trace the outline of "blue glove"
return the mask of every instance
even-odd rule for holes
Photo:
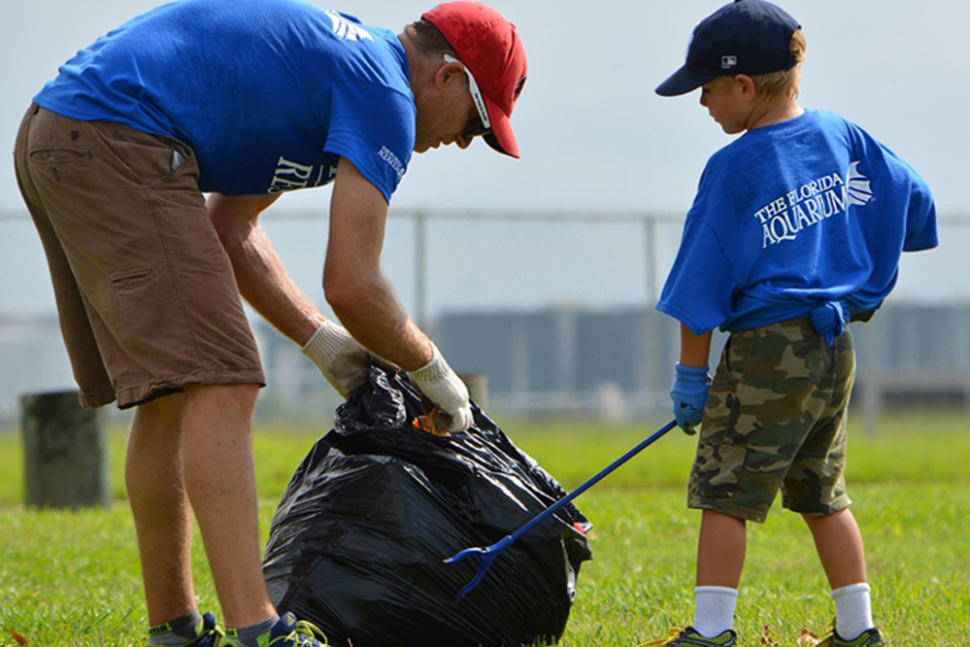
[[[694,427],[701,422],[711,383],[707,365],[700,367],[688,367],[677,363],[675,367],[676,376],[670,395],[672,400],[674,415],[677,423],[686,434],[695,434]]]
[[[846,311],[840,302],[836,301],[830,301],[814,309],[810,314],[810,318],[813,328],[821,335],[828,346],[832,346],[835,339],[842,335],[845,329],[845,325],[848,318]]]

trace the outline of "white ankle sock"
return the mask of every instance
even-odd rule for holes
[[[872,618],[870,596],[870,587],[868,583],[856,583],[832,591],[831,595],[836,607],[836,631],[841,638],[851,640],[857,637],[863,632],[874,626]]]
[[[695,597],[695,605],[693,627],[698,633],[707,638],[715,637],[733,626],[733,619],[738,593],[736,589],[717,586],[699,586],[694,589]]]

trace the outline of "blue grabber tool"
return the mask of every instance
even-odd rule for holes
[[[617,468],[675,427],[677,420],[672,420],[638,444],[608,466],[579,486],[573,491],[548,507],[512,533],[491,545],[483,547],[469,547],[444,560],[445,564],[454,564],[472,555],[476,555],[480,558],[477,574],[459,591],[457,598],[462,599],[482,581],[491,565],[500,553],[522,536]]]

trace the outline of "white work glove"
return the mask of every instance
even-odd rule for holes
[[[468,390],[464,383],[447,363],[436,346],[432,343],[434,356],[429,363],[418,369],[408,372],[411,382],[441,410],[434,418],[435,425],[438,430],[446,432],[461,431],[470,427],[473,421],[470,406]]]
[[[327,319],[302,348],[303,353],[313,361],[327,380],[342,397],[347,398],[366,381],[369,368],[375,361],[374,357],[341,326]]]

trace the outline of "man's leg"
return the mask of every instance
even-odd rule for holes
[[[41,214],[45,246],[55,242],[59,261],[77,293],[86,333],[83,354],[65,333],[75,372],[86,371],[89,357],[102,364],[88,387],[79,379],[87,404],[101,405],[117,397],[119,406],[138,405],[125,476],[137,529],[151,623],[168,622],[195,608],[188,557],[192,507],[197,514],[226,620],[238,624],[274,617],[261,573],[255,489],[249,434],[257,384],[265,382],[255,342],[243,310],[230,264],[207,217],[196,157],[191,154],[173,171],[173,142],[114,123],[76,121],[33,107],[17,140],[17,176],[34,214]],[[190,386],[196,382],[246,386]],[[164,395],[185,388],[183,396]]]
[[[125,468],[125,477],[129,501],[135,522],[150,625],[156,625],[182,616],[196,609],[190,562],[191,536],[191,511],[183,484],[179,450],[181,433],[180,428],[183,396],[177,393],[141,405],[137,408],[131,430]]]
[[[199,385],[186,387],[182,415],[182,460],[185,487],[200,527],[226,626],[239,627],[255,624],[275,615],[275,610],[269,599],[261,566],[257,500],[251,442],[252,415],[258,388],[255,384],[237,385]]]

